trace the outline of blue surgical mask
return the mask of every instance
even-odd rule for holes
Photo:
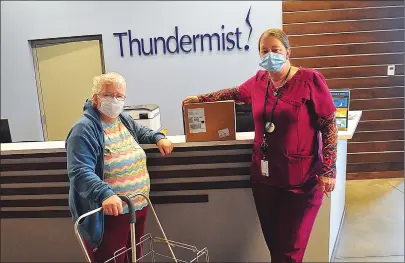
[[[282,68],[286,62],[286,57],[282,54],[270,52],[264,56],[262,57],[260,62],[259,65],[265,69],[270,72],[280,72]]]

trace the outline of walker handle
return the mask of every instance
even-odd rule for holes
[[[124,195],[118,195],[128,206],[128,212],[130,217],[129,222],[131,224],[135,224],[136,222],[136,216],[135,207],[133,203],[129,197]]]

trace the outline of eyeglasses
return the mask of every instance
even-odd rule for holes
[[[115,98],[120,101],[124,101],[126,98],[126,96],[119,94],[113,95],[115,94],[110,94],[106,93],[108,94],[101,94],[98,96],[105,98]]]

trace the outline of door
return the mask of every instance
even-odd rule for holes
[[[33,50],[34,59],[42,124],[45,141],[65,140],[68,133],[72,126],[81,116],[83,112],[83,106],[86,100],[91,94],[93,77],[104,73],[104,64],[100,40],[87,40],[80,41],[34,45]]]

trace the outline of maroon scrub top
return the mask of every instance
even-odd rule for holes
[[[299,68],[295,75],[289,80],[281,91],[281,95],[274,112],[273,119],[275,126],[274,132],[265,134],[268,146],[266,154],[269,166],[269,176],[264,177],[261,173],[261,163],[262,155],[260,146],[263,140],[264,125],[263,116],[264,101],[269,75],[267,71],[261,70],[254,76],[239,86],[239,95],[241,100],[247,103],[251,103],[255,129],[255,135],[251,169],[252,181],[261,182],[274,186],[292,188],[300,187],[319,174],[322,164],[322,144],[317,119],[335,113],[335,107],[324,77],[316,70],[304,68]],[[276,100],[270,85],[266,113],[267,119]]]

